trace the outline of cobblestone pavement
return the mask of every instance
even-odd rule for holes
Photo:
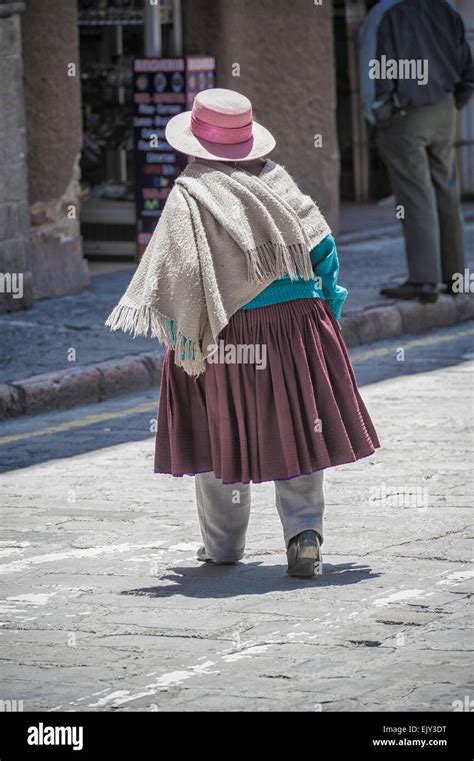
[[[152,474],[156,391],[86,407],[3,423],[0,429],[0,495],[3,531],[1,545],[1,700],[22,700],[24,710],[118,711],[159,710],[452,711],[454,702],[473,698],[471,613],[468,606],[474,573],[469,528],[472,524],[472,371],[474,322],[418,336],[408,336],[350,352],[362,391],[383,443],[376,456],[326,472],[327,517],[323,577],[313,581],[290,579],[271,484],[253,486],[253,508],[245,560],[235,567],[213,567],[194,560],[199,540],[192,478],[175,479]]]

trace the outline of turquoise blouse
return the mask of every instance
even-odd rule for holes
[[[310,252],[315,278],[305,281],[301,277],[292,281],[288,274],[274,281],[249,302],[240,309],[247,310],[302,298],[324,298],[329,304],[330,308],[336,319],[340,319],[341,309],[348,294],[348,290],[338,284],[339,264],[335,241],[332,235],[328,235],[316,246]],[[175,338],[174,321],[169,321],[173,338]]]
[[[310,251],[315,278],[311,280],[306,281],[301,278],[292,281],[288,274],[274,281],[253,299],[241,308],[245,310],[296,299],[315,297],[327,300],[335,317],[339,319],[343,303],[347,297],[348,291],[337,283],[339,271],[339,264],[335,242],[333,236],[329,235]]]

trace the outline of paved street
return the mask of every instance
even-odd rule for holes
[[[350,351],[361,389],[380,436],[382,447],[372,458],[326,471],[327,511],[323,577],[313,582],[288,578],[281,530],[273,500],[273,484],[253,486],[253,509],[245,560],[235,567],[215,567],[194,561],[199,539],[192,478],[175,479],[152,474],[153,431],[158,391],[31,418],[19,418],[0,425],[0,495],[3,531],[0,548],[2,589],[1,662],[2,700],[22,700],[24,710],[148,710],[451,711],[455,701],[473,700],[471,615],[467,604],[473,587],[472,500],[473,322],[421,335],[408,336]]]

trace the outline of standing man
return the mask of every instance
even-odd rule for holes
[[[366,119],[376,127],[376,145],[387,168],[397,205],[401,206],[409,278],[404,284],[380,291],[383,296],[400,299],[418,299],[425,302],[435,302],[438,296],[439,284],[444,283],[451,294],[454,273],[465,271],[463,226],[454,150],[456,111],[466,104],[474,91],[474,66],[470,49],[465,37],[463,21],[452,0],[381,0],[369,13],[360,30],[360,69],[362,97]]]

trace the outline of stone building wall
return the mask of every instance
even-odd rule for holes
[[[0,1],[0,117],[0,312],[13,311],[31,306],[33,299],[32,278],[29,266],[30,253],[29,248],[29,229],[26,132],[23,90],[23,77],[21,27],[21,15],[24,10],[24,3]]]
[[[28,154],[28,173],[31,231],[31,260],[35,299],[80,292],[89,285],[89,277],[87,263],[82,254],[79,218],[79,162],[82,140],[81,92],[76,0],[27,0],[22,22],[23,52]]]

